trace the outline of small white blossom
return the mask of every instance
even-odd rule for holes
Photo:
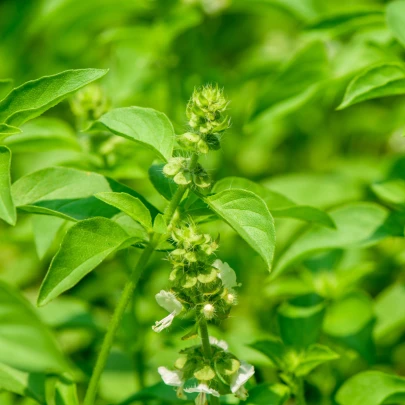
[[[212,336],[209,337],[210,344],[218,347],[226,351],[228,350],[228,344],[223,340],[219,340],[216,338]]]
[[[178,370],[174,370],[174,371],[170,370],[165,367],[159,367],[158,370],[159,374],[161,375],[162,379],[166,385],[174,386],[175,387],[179,387],[184,385],[184,383],[182,379],[183,378],[183,374],[182,372]]]
[[[198,392],[199,394],[196,399],[195,402],[196,405],[206,405],[207,403],[207,394],[209,394],[218,397],[220,396],[219,392],[213,389],[209,388],[209,386],[203,383],[200,383],[199,385],[195,387],[185,388],[184,391],[188,393],[194,393]]]
[[[218,277],[222,280],[223,284],[227,289],[231,290],[235,287],[241,286],[237,282],[235,271],[226,263],[222,262],[222,261],[218,259],[213,263],[213,267],[217,268],[219,271]]]
[[[181,399],[187,399],[186,395],[184,393],[183,384],[184,386],[183,376],[183,372],[178,370],[173,370],[175,371],[170,370],[165,367],[159,367],[158,370],[159,374],[160,374],[162,379],[166,385],[177,387],[177,397]]]
[[[164,329],[170,326],[173,320],[176,315],[180,314],[183,308],[181,303],[177,299],[173,293],[162,290],[155,297],[158,304],[170,313],[169,315],[161,320],[156,322],[152,329],[156,332],[160,332]]]
[[[231,383],[231,392],[240,398],[248,394],[244,388],[244,384],[253,376],[255,370],[253,366],[247,363],[242,361],[240,367],[238,371],[234,377]]]

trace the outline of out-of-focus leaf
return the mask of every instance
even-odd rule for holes
[[[277,383],[273,384],[269,383],[265,383],[256,386],[249,390],[249,395],[248,400],[242,402],[248,405],[282,405],[289,399],[290,395],[290,390],[287,385]]]
[[[0,361],[12,367],[31,372],[63,372],[68,371],[69,366],[56,344],[55,340],[49,331],[40,320],[31,305],[19,293],[3,282],[0,282]]]
[[[48,302],[75,285],[86,275],[97,266],[110,254],[118,250],[126,247],[135,242],[134,238],[130,237],[121,227],[109,219],[103,218],[93,218],[75,224],[67,233],[63,241],[59,250],[53,259],[47,274],[41,286],[38,299],[38,305],[44,305]]]
[[[176,191],[179,186],[174,182],[172,178],[166,177],[163,173],[163,168],[164,164],[155,164],[150,167],[149,172],[149,178],[155,188],[165,199],[170,200]]]
[[[405,94],[405,68],[401,65],[394,63],[387,63],[369,68],[359,74],[349,83],[342,102],[337,109],[341,110],[357,103],[368,100],[377,98],[403,94]]]
[[[23,132],[20,134],[9,136],[4,142],[14,153],[19,152],[40,152],[57,149],[64,149],[81,150],[73,131],[66,123],[56,118],[45,117],[41,117],[26,124],[21,128]]]
[[[282,194],[275,192],[261,185],[244,178],[236,177],[226,177],[215,184],[213,188],[213,192],[217,193],[221,191],[235,188],[242,189],[254,192],[265,201],[274,218],[281,217],[286,217],[299,219],[320,224],[334,229],[335,225],[329,215],[317,208],[306,206],[299,206]]]
[[[118,209],[98,199],[94,195],[101,192],[123,192],[140,199],[150,211],[153,218],[159,211],[142,196],[132,189],[114,180],[95,173],[60,167],[52,167],[35,172],[21,178],[12,185],[12,193],[16,206],[25,211],[33,213],[52,215],[71,220],[81,220],[98,216],[110,218],[119,213]]]
[[[394,284],[386,289],[376,297],[374,308],[377,320],[374,330],[374,337],[379,341],[383,340],[388,338],[390,340],[398,338],[405,329],[405,311],[399,308],[405,308],[405,284]]]
[[[11,182],[10,175],[11,157],[11,153],[9,149],[4,146],[0,146],[0,219],[2,219],[11,225],[15,225],[16,221],[16,210],[11,194]]]
[[[140,199],[132,196],[126,193],[103,192],[96,194],[96,197],[104,202],[117,208],[128,215],[133,219],[143,225],[146,229],[151,230],[152,226],[152,219],[149,211],[147,207],[142,203]]]
[[[174,144],[175,136],[173,126],[165,114],[159,112],[149,108],[133,107],[125,107],[111,110],[105,114],[97,121],[92,126],[92,128],[100,129],[107,129],[115,134],[139,143],[153,150],[162,158],[166,161],[171,158]]]
[[[339,33],[358,28],[364,25],[379,24],[384,24],[384,14],[382,10],[373,9],[365,10],[357,10],[340,12],[329,15],[323,16],[318,19],[307,26],[307,30],[331,30],[338,31]]]
[[[0,390],[4,390],[9,391],[24,397],[28,397],[33,399],[42,405],[45,405],[45,374],[37,374],[25,372],[15,369],[4,364],[0,363]]]
[[[300,348],[304,348],[312,344],[317,342],[320,335],[324,313],[324,303],[308,306],[302,306],[294,305],[293,303],[285,302],[278,310],[278,322],[282,339],[285,344]]]
[[[269,109],[274,109],[284,103],[290,102],[294,98],[310,91],[313,87],[321,82],[326,76],[328,66],[326,50],[324,45],[320,42],[313,42],[300,49],[285,66],[281,72],[276,77],[264,85],[257,102],[255,116]]]
[[[336,400],[339,405],[377,405],[402,403],[405,399],[405,379],[394,375],[388,374],[378,371],[365,371],[352,377],[344,383],[337,393]]]
[[[397,40],[405,47],[405,0],[396,0],[387,4],[386,9],[386,16],[387,24],[389,28]]]
[[[294,370],[295,375],[300,377],[305,376],[311,372],[314,369],[323,363],[337,359],[339,356],[332,350],[328,347],[323,345],[315,344],[308,347],[308,348],[300,357],[298,366]]]
[[[394,179],[390,180],[380,183],[376,183],[372,185],[372,189],[375,194],[382,200],[388,203],[399,205],[405,205],[405,181],[401,179]]]
[[[0,100],[4,98],[6,95],[11,89],[13,84],[13,80],[11,79],[0,79]]]
[[[162,382],[154,385],[146,388],[131,396],[125,400],[119,403],[118,405],[130,405],[137,401],[154,400],[152,399],[158,400],[165,401],[169,403],[180,404],[184,404],[185,402],[177,397],[176,392],[173,388],[167,385]]]
[[[271,339],[258,341],[250,345],[253,349],[257,350],[262,353],[270,359],[278,369],[285,370],[288,366],[287,361],[287,356],[288,350],[282,342],[278,339]]]
[[[77,394],[77,388],[75,383],[66,380],[60,379],[55,383],[55,405],[79,405],[79,402]]]
[[[288,267],[296,262],[316,253],[331,249],[342,248],[364,247],[372,245],[391,235],[399,236],[403,231],[389,221],[389,211],[381,206],[371,203],[352,203],[328,212],[336,225],[336,230],[318,226],[314,226],[299,237],[295,241],[284,253],[280,258],[276,265],[272,274],[273,277],[280,275]]]
[[[374,343],[372,338],[372,334],[375,318],[371,299],[363,293],[353,292],[330,304],[326,313],[323,326],[324,332],[349,347],[355,350],[371,363],[374,358]]]
[[[257,252],[258,252],[270,269],[273,258],[275,245],[275,231],[273,219],[264,201],[254,193],[249,191],[236,189],[225,190],[213,195],[206,197],[205,200],[212,210],[226,222]]]
[[[44,258],[54,244],[55,240],[66,222],[63,218],[49,216],[43,215],[35,215],[32,219],[35,245],[38,256],[41,260]]]
[[[69,95],[84,86],[104,76],[109,71],[104,69],[79,69],[75,70],[69,70],[50,76],[45,76],[36,80],[29,81],[14,89],[0,102],[0,121],[9,125],[18,126],[29,120],[38,116],[50,108],[54,106]]]

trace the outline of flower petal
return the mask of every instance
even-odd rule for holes
[[[183,386],[184,382],[182,380],[182,372],[180,371],[174,371],[170,370],[165,367],[159,367],[158,370],[159,374],[161,375],[162,379],[166,385],[175,386],[175,387],[179,387]]]
[[[231,289],[234,287],[238,287],[240,284],[237,283],[236,273],[235,272],[228,264],[221,261],[221,260],[217,259],[213,264],[213,267],[217,268],[219,271],[219,276],[221,279],[224,285],[227,289]]]
[[[228,344],[223,340],[219,340],[216,338],[212,336],[209,337],[210,344],[218,347],[226,351],[228,350]]]
[[[219,392],[215,390],[208,387],[208,385],[201,383],[199,385],[195,387],[185,388],[184,391],[190,393],[194,393],[196,392],[209,394],[214,396],[219,397],[220,396]]]
[[[248,364],[248,363],[241,361],[241,365],[233,380],[231,384],[231,392],[235,394],[253,375],[255,370],[253,366]]]
[[[152,326],[152,328],[155,332],[159,333],[164,329],[165,329],[171,325],[175,315],[176,314],[172,313],[159,321],[156,321],[154,326]]]
[[[163,308],[169,312],[174,314],[177,315],[181,312],[183,308],[181,303],[177,300],[176,296],[172,293],[164,290],[161,290],[155,297],[158,304]]]

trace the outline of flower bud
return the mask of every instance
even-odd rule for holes
[[[202,310],[204,317],[208,320],[214,319],[213,318],[215,314],[215,308],[212,304],[208,303],[206,304],[205,304]]]
[[[163,167],[163,173],[167,176],[172,177],[179,173],[182,169],[184,166],[185,162],[185,158],[179,157],[175,157],[170,159],[168,163]]]

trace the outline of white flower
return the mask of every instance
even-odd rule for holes
[[[238,371],[235,375],[231,383],[231,392],[237,396],[242,399],[247,397],[247,392],[244,387],[244,385],[253,375],[255,370],[253,366],[245,362],[241,361],[240,367]]]
[[[177,299],[173,293],[162,290],[155,297],[158,304],[163,308],[167,310],[170,314],[166,317],[161,320],[156,322],[152,329],[156,332],[160,332],[164,329],[170,326],[173,320],[176,315],[180,314],[183,308],[181,303]]]
[[[241,286],[237,282],[235,271],[226,263],[222,262],[222,261],[218,259],[213,263],[213,267],[217,268],[219,270],[219,274],[218,277],[222,279],[223,284],[227,289],[231,290],[235,287]]]
[[[196,399],[195,402],[196,405],[205,405],[208,403],[207,400],[207,394],[209,394],[218,397],[220,396],[219,392],[215,390],[208,387],[209,386],[203,383],[200,383],[199,385],[195,387],[185,388],[184,391],[188,393],[194,393],[198,392],[199,394]]]
[[[183,386],[184,384],[183,379],[182,381],[183,374],[181,371],[177,370],[173,371],[168,369],[165,367],[159,367],[158,370],[159,374],[161,375],[162,379],[166,385],[177,387]]]
[[[218,347],[226,351],[228,350],[228,344],[223,340],[218,340],[217,338],[210,336],[209,338],[210,344]]]
[[[177,392],[177,397],[181,399],[187,399],[186,395],[184,393],[183,384],[184,386],[183,376],[183,372],[178,370],[173,370],[175,371],[170,370],[165,367],[160,367],[159,366],[158,371],[162,378],[165,384],[171,386],[178,387]]]

